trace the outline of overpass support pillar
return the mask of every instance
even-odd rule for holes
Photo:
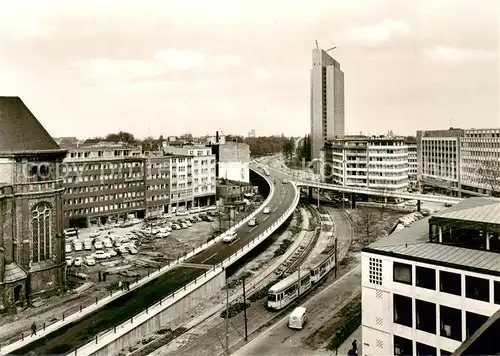
[[[419,200],[417,200],[417,211],[420,212],[421,212],[421,201]]]
[[[355,193],[351,193],[351,209],[356,209],[356,195]]]
[[[309,200],[312,200],[313,198],[313,187],[309,187],[308,192],[308,196]]]

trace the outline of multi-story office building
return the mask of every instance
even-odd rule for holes
[[[447,130],[417,131],[417,159],[418,163],[417,178],[421,186],[424,191],[431,189],[444,194],[460,195],[460,140],[464,135],[464,130],[460,129],[451,129]]]
[[[500,129],[471,129],[465,131],[464,135],[461,139],[460,168],[460,181],[462,194],[471,195],[498,195],[500,192]]]
[[[351,136],[327,142],[324,148],[324,161],[322,165],[326,182],[347,186],[362,187],[392,191],[406,191],[408,187],[408,147],[402,138],[371,137],[361,136]]]
[[[363,355],[450,355],[469,337],[485,323],[500,307],[500,268],[499,263],[500,241],[500,199],[475,197],[464,201],[431,217],[419,221],[364,248],[362,252],[362,321]]]
[[[60,168],[60,175],[63,179],[66,189],[64,197],[64,226],[86,226],[90,224],[101,224],[110,221],[118,221],[124,219],[130,214],[140,218],[145,217],[146,182],[145,175],[145,160],[142,156],[140,148],[117,144],[103,143],[92,145],[80,145],[66,148],[70,151]]]
[[[210,205],[215,202],[216,188],[216,155],[212,153],[212,148],[205,146],[200,145],[196,146],[170,147],[164,147],[164,152],[168,154],[174,154],[187,156],[191,157],[192,164],[188,173],[192,175],[193,203],[192,201],[193,206],[201,206]]]
[[[408,168],[409,168],[408,172],[408,176],[411,182],[412,181],[416,181],[417,179],[418,167],[417,146],[416,144],[408,144]]]
[[[162,151],[156,152],[148,152],[145,161],[146,195],[145,204],[146,216],[151,217],[158,216],[171,211],[170,198],[171,162],[173,157],[164,155]]]
[[[38,296],[46,296],[60,292],[65,284],[66,269],[62,215],[62,196],[64,189],[61,180],[57,176],[57,166],[63,159],[67,152],[59,147],[19,97],[0,97],[0,312],[15,312],[16,308],[25,306]]]
[[[317,48],[313,50],[313,65],[311,71],[311,117],[310,121],[311,125],[311,158],[314,160],[320,158],[320,152],[327,140],[331,140],[343,137],[345,132],[344,121],[344,74],[340,68],[340,64],[325,51],[321,49]]]

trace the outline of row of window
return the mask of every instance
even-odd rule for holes
[[[394,355],[397,356],[417,355],[418,356],[437,356],[437,351],[436,347],[430,346],[422,343],[416,342],[416,349],[414,353],[413,346],[413,341],[405,338],[395,335],[393,340],[394,344]],[[452,354],[452,353],[445,350],[440,350],[440,356],[448,356]]]
[[[138,180],[143,178],[143,175],[140,173],[133,173],[129,174],[125,173],[123,174],[116,174],[96,175],[74,176],[70,177],[66,177],[63,179],[64,183],[69,184],[84,182],[101,181],[124,179],[136,179]]]
[[[105,184],[88,186],[76,187],[70,187],[66,188],[66,194],[77,194],[93,192],[108,190],[113,190],[129,188],[143,186],[144,182],[138,181],[136,182],[119,183],[113,184]]]
[[[487,321],[488,316],[470,312],[465,312],[465,320],[462,320],[462,310],[422,300],[416,299],[414,304],[412,298],[394,293],[393,298],[393,319],[394,323],[425,332],[458,341],[462,341],[471,336],[482,325]],[[462,335],[462,324],[465,322],[466,335]],[[439,309],[439,322],[436,315]]]
[[[91,170],[114,169],[122,170],[120,169],[125,168],[143,167],[144,163],[142,162],[123,162],[115,163],[108,162],[104,163],[95,163],[87,164],[89,163],[79,164],[64,164],[63,162],[62,168],[62,172],[81,172]]]
[[[103,212],[111,212],[115,210],[130,208],[138,208],[144,205],[144,201],[134,201],[130,202],[120,203],[102,206],[98,206],[86,208],[76,209],[70,209],[64,212],[67,217],[76,216],[80,216],[94,213]]]
[[[465,275],[465,288],[462,288],[462,274],[444,271],[439,271],[439,291],[441,292],[486,302],[491,302],[490,297],[490,280],[482,278]],[[419,266],[415,266],[415,278],[413,278],[413,272],[412,265],[397,262],[393,262],[393,278],[394,282],[402,283],[412,285],[415,279],[415,286],[427,289],[437,290],[436,280],[437,274],[435,269]],[[495,280],[493,285],[494,291],[493,303],[500,304],[500,282]]]
[[[96,202],[100,202],[104,201],[131,198],[136,198],[144,197],[144,192],[127,192],[121,193],[107,194],[96,196],[92,196],[76,198],[72,198],[64,199],[64,205],[81,204],[86,204]]]
[[[164,200],[168,199],[169,194],[160,194],[156,195],[148,196],[147,201],[151,201]]]

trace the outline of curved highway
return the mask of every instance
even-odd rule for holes
[[[137,289],[133,289],[128,293],[121,296],[113,302],[102,306],[100,309],[77,320],[68,325],[62,326],[48,335],[45,335],[29,344],[20,345],[16,352],[24,354],[32,352],[36,354],[61,354],[80,347],[92,340],[92,336],[105,331],[114,325],[119,324],[129,319],[140,311],[139,306],[143,309],[154,304],[160,299],[172,291],[162,290],[166,281],[172,282],[178,280],[178,268],[173,268],[149,283]],[[246,223],[236,230],[239,238],[229,245],[220,241],[203,251],[185,261],[186,264],[192,264],[215,265],[221,262],[253,239],[257,237],[279,219],[291,205],[295,197],[295,189],[292,184],[281,184],[283,175],[276,172],[270,172],[271,175],[267,177],[275,186],[274,194],[267,206],[271,209],[270,215],[261,213],[257,216],[258,226],[250,227]],[[187,279],[181,282],[187,284],[201,273],[201,268],[198,274],[194,273]],[[140,304],[139,295],[150,296],[147,303]],[[253,170],[257,170],[259,174],[264,175],[263,171],[251,165]],[[133,300],[135,306],[130,305]],[[153,294],[160,297],[152,297]]]

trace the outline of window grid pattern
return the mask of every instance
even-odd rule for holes
[[[52,212],[50,206],[46,203],[40,203],[32,210],[32,243],[33,241],[32,258],[33,262],[37,262],[47,260],[51,258],[51,249],[52,245],[51,238],[51,214]]]
[[[381,259],[373,258],[369,258],[369,283],[377,285],[382,285],[382,261]]]

